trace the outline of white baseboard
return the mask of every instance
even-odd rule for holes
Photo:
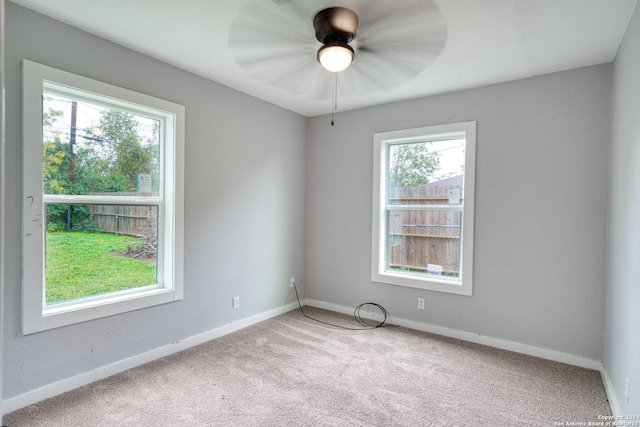
[[[605,389],[613,415],[617,419],[622,419],[623,413],[612,382],[605,365],[603,363],[601,372]]]
[[[478,334],[415,321],[398,318],[399,317],[389,316],[386,322],[412,329],[431,333],[457,339],[524,354],[594,370],[602,371],[602,362],[561,352],[502,339],[485,336]],[[307,299],[306,304],[310,306],[345,314],[353,314],[354,309],[347,307],[315,300]]]
[[[239,330],[287,312],[298,308],[299,303],[295,302],[242,319],[232,323],[152,350],[105,366],[100,367],[94,370],[55,382],[17,396],[4,400],[2,407],[5,414],[57,395],[80,387],[107,377],[192,347]],[[305,304],[304,300],[300,303]]]

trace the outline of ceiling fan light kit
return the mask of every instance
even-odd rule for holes
[[[331,72],[339,72],[345,70],[352,62],[354,55],[354,51],[348,44],[339,42],[331,42],[325,44],[318,50],[317,57],[319,63],[327,70]]]

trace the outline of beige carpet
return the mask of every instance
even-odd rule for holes
[[[8,414],[3,421],[8,426],[366,426],[553,426],[555,421],[598,422],[598,415],[611,415],[600,376],[598,372],[402,328],[391,327],[365,331],[346,331],[325,326],[306,319],[296,310],[215,340]],[[308,314],[344,325],[360,327],[352,318],[317,309],[305,308]]]

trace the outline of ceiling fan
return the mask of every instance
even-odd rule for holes
[[[386,91],[412,79],[427,68],[441,54],[447,39],[446,20],[433,0],[259,0],[241,7],[230,27],[228,42],[237,63],[256,79],[293,94],[303,94],[314,100],[329,99],[334,93],[335,75],[339,72],[341,96],[355,96],[381,90]]]

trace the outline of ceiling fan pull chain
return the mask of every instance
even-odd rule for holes
[[[334,73],[334,110],[337,110],[337,103],[338,85],[338,72]]]
[[[334,86],[333,90],[332,109],[332,116],[331,125],[334,126],[334,114],[337,109],[337,77],[338,73],[334,71]]]

